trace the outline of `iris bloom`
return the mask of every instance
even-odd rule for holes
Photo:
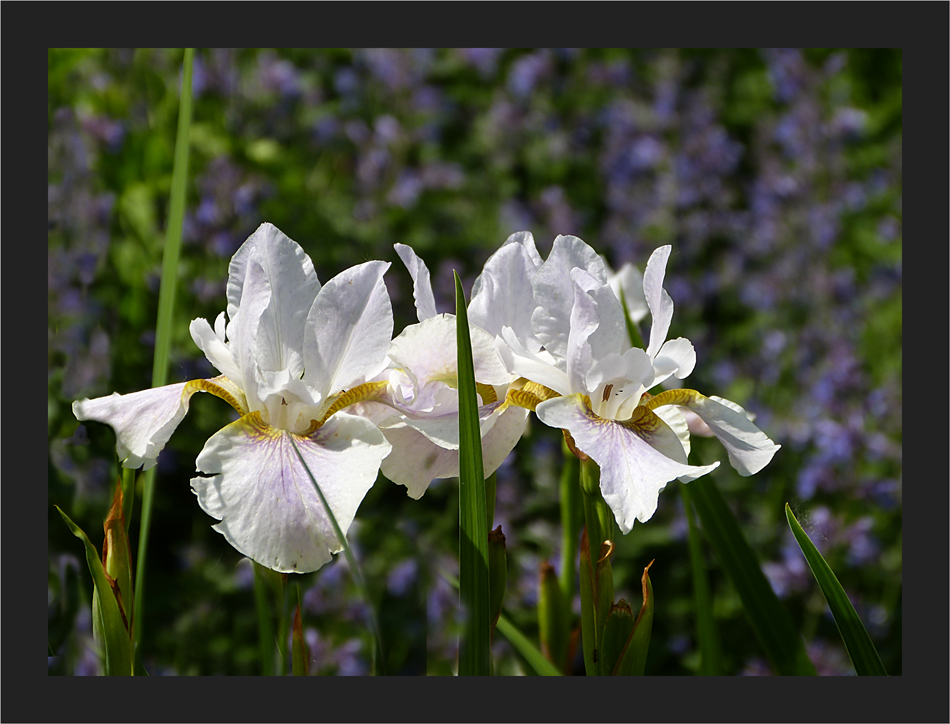
[[[113,426],[117,436],[117,451],[125,468],[150,467],[187,411],[192,394],[205,391],[226,400],[241,416],[209,438],[197,459],[198,475],[190,483],[201,507],[220,522],[214,526],[239,552],[276,571],[305,573],[319,568],[343,548],[312,482],[293,447],[293,440],[323,493],[342,531],[346,531],[391,447],[377,427],[367,419],[343,411],[347,406],[383,393],[386,384],[365,383],[385,368],[393,327],[392,310],[382,276],[390,264],[373,260],[346,270],[321,287],[311,260],[301,247],[270,224],[263,224],[237,251],[230,264],[227,291],[227,324],[223,311],[212,326],[200,317],[189,326],[193,340],[222,375],[128,394],[74,402],[73,411],[79,420],[96,420]]]
[[[419,323],[409,326],[393,341],[389,351],[392,366],[378,377],[388,383],[387,395],[366,403],[367,415],[377,422],[394,449],[382,464],[382,472],[391,480],[406,487],[411,498],[420,498],[433,479],[459,476],[459,462],[456,324],[454,315],[437,313],[428,268],[410,247],[398,243],[395,249],[411,274]],[[503,405],[508,386],[515,378],[505,367],[499,355],[487,320],[518,325],[526,310],[511,304],[509,279],[513,255],[521,256],[523,247],[515,243],[510,252],[505,247],[490,258],[475,284],[468,311],[481,430],[484,474],[488,476],[497,469],[522,436],[528,413],[526,409]]]
[[[754,474],[769,462],[779,447],[752,424],[740,406],[719,398],[708,398],[690,389],[671,389],[652,397],[647,390],[672,377],[684,379],[695,366],[695,351],[687,339],[666,340],[674,305],[662,285],[670,247],[661,247],[651,256],[643,278],[644,297],[653,319],[647,350],[629,346],[621,304],[610,286],[604,261],[586,244],[576,237],[558,236],[547,260],[534,273],[532,289],[539,306],[532,314],[532,333],[545,347],[539,354],[520,342],[513,330],[505,329],[508,368],[525,380],[508,395],[509,402],[533,408],[541,422],[565,431],[568,441],[579,455],[591,457],[600,467],[600,489],[623,534],[631,530],[635,520],[648,521],[655,511],[659,493],[673,478],[688,482],[713,470],[719,463],[705,466],[688,465],[689,429],[683,410],[694,413],[726,447],[731,463],[742,476]]]

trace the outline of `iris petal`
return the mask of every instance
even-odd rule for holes
[[[258,413],[253,413],[222,429],[208,440],[197,460],[198,471],[212,477],[195,477],[190,483],[203,510],[221,522],[213,526],[239,551],[263,565],[281,572],[307,572],[317,570],[343,548],[313,484],[292,446],[290,433],[263,424]],[[293,438],[344,534],[349,527],[363,498],[374,482],[381,462],[391,449],[381,432],[369,421],[339,412],[311,436]]]

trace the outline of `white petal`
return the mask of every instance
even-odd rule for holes
[[[664,381],[674,374],[677,379],[682,379],[688,376],[695,368],[696,356],[692,343],[688,340],[681,337],[664,343],[653,361],[655,372],[654,385]]]
[[[534,342],[531,327],[532,313],[537,307],[530,282],[537,268],[524,245],[516,243],[506,243],[487,260],[481,274],[475,281],[468,309],[469,323],[483,329],[493,336],[500,336],[502,327],[509,326],[520,339],[527,341],[531,339],[537,349],[541,344]]]
[[[608,283],[619,300],[622,292],[627,309],[633,322],[636,323],[646,317],[649,312],[643,289],[643,276],[638,268],[628,262],[623,265],[617,273],[612,275],[608,274]]]
[[[123,467],[148,469],[155,465],[157,457],[178,425],[187,413],[191,396],[202,389],[194,381],[174,384],[123,395],[116,393],[106,397],[75,401],[72,406],[73,413],[79,421],[92,420],[110,425],[116,433],[116,447],[118,456],[123,462]]]
[[[654,358],[667,338],[673,312],[673,301],[663,287],[666,266],[671,252],[671,245],[660,247],[654,251],[649,260],[645,271],[643,285],[645,298],[652,316],[652,323],[647,353]]]
[[[405,426],[394,426],[382,430],[392,447],[392,452],[382,462],[381,471],[388,479],[407,488],[408,495],[414,499],[420,499],[434,479],[455,477],[459,475],[458,451],[446,449],[435,444],[415,429]]]
[[[596,303],[576,281],[573,286],[574,300],[570,315],[570,330],[565,354],[566,370],[570,384],[570,392],[586,394],[589,392],[586,386],[586,375],[593,365],[593,356],[590,343],[591,336],[597,330],[599,323]]]
[[[216,321],[216,328],[213,330],[207,320],[203,318],[197,318],[192,321],[189,328],[190,333],[194,342],[202,351],[211,364],[221,373],[239,384],[243,384],[243,378],[240,368],[234,359],[231,351],[223,339],[223,312]],[[220,328],[222,336],[217,335]]]
[[[749,476],[764,468],[780,448],[750,421],[742,409],[734,403],[724,400],[720,402],[702,395],[692,390],[673,390],[661,394],[670,395],[674,393],[669,404],[676,404],[693,412],[702,419],[727,450],[730,462],[740,475]]]
[[[690,412],[679,409],[675,406],[670,405],[655,409],[653,412],[665,422],[676,435],[687,458],[691,448],[690,443],[690,435],[692,431],[689,425],[685,412]],[[677,459],[674,455],[664,450],[668,456]],[[698,421],[699,418],[694,415]]]
[[[442,314],[408,327],[393,341],[388,353],[396,365],[410,370],[422,383],[438,380],[457,388],[457,340],[456,319],[454,315]],[[499,356],[492,336],[476,326],[469,326],[476,382],[492,385],[506,384],[513,379]]]
[[[229,278],[227,287],[228,309],[228,317],[233,320],[242,302],[248,259],[253,255],[271,260],[264,265],[280,276],[285,272],[292,276],[304,289],[291,289],[283,290],[291,294],[297,294],[305,289],[312,299],[320,289],[320,284],[310,258],[299,245],[270,223],[263,223],[244,243],[233,256],[229,266]]]
[[[518,244],[523,247],[532,264],[535,268],[539,267],[543,262],[540,255],[537,250],[535,242],[532,233],[528,231],[522,231],[511,234],[504,243],[505,245],[512,244]]]
[[[577,447],[600,466],[600,486],[604,498],[614,514],[618,525],[625,535],[631,530],[636,519],[646,523],[655,512],[659,493],[669,481],[682,477],[694,479],[714,469],[719,463],[700,467],[685,464],[685,454],[674,432],[663,423],[652,431],[636,431],[623,424],[599,418],[590,411],[579,394],[546,401],[538,405],[536,413],[539,419],[549,426],[569,430]],[[665,453],[676,454],[682,462],[670,457]]]
[[[573,236],[558,236],[547,259],[538,269],[532,280],[534,296],[540,306],[532,314],[532,329],[536,337],[556,359],[564,359],[566,354],[574,296],[571,270],[576,267],[586,270],[601,284],[606,284],[606,267],[600,256],[582,240]]]
[[[406,245],[398,243],[393,246],[408,270],[413,281],[413,294],[417,311],[417,317],[420,322],[435,316],[437,312],[431,284],[429,270],[421,258],[417,256],[412,248]]]
[[[221,522],[214,526],[239,552],[276,571],[304,573],[318,569],[343,548],[311,480],[292,447],[290,434],[261,423],[259,415],[251,414],[221,430],[209,439],[197,460],[198,471],[213,476],[192,478],[191,485],[203,510]],[[373,423],[345,413],[338,413],[309,438],[293,437],[302,455],[322,491],[340,527],[345,535],[363,498],[376,479],[381,461],[391,447]]]
[[[598,360],[612,353],[619,353],[629,347],[628,337],[622,307],[610,288],[582,269],[574,269],[571,273],[573,283],[582,289],[594,304],[593,314],[596,318],[596,328],[590,332],[588,340],[593,360]],[[573,310],[571,335],[575,333],[573,326]],[[577,303],[575,296],[575,308]]]
[[[392,337],[393,325],[392,311],[387,289],[382,277],[391,264],[387,262],[371,261],[353,267],[342,272],[328,282],[318,294],[307,319],[304,348],[305,371],[304,378],[308,384],[318,390],[324,399],[344,389],[364,377],[369,378],[379,373],[387,364],[387,352]]]
[[[511,329],[506,327],[502,331],[502,339],[505,344],[498,344],[496,339],[496,347],[508,370],[516,377],[521,377],[545,386],[562,394],[570,394],[570,383],[566,373],[555,366],[553,358],[546,352],[542,351],[536,354],[528,351],[516,337]]]

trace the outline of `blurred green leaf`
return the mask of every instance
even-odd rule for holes
[[[788,523],[804,555],[807,562],[827,601],[841,635],[858,675],[886,676],[887,674],[872,641],[843,588],[830,567],[802,528],[786,502],[785,511]]]
[[[707,476],[691,483],[691,496],[702,523],[703,533],[712,545],[723,568],[732,581],[741,599],[749,621],[765,653],[780,675],[815,675],[815,669],[808,657],[801,636],[761,570],[756,554],[746,540],[735,518],[712,479]]]
[[[655,605],[652,583],[648,572],[653,563],[652,560],[644,569],[641,579],[643,598],[643,602],[635,624],[634,629],[622,654],[613,671],[613,675],[635,675],[640,676],[644,674],[651,636]]]
[[[702,675],[715,676],[722,672],[721,651],[713,613],[713,608],[699,530],[695,522],[690,490],[688,485],[684,485],[679,488],[684,504],[688,525],[688,538],[693,587],[694,608],[696,619],[696,636],[701,658],[700,671]]]

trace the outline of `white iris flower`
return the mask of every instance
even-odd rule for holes
[[[389,381],[389,396],[374,401],[389,406],[367,405],[368,413],[378,424],[394,448],[382,464],[382,473],[395,482],[406,487],[411,498],[421,497],[433,479],[459,476],[459,463],[456,322],[454,315],[437,313],[428,269],[423,261],[407,245],[397,244],[395,249],[411,274],[419,324],[409,326],[393,341],[389,353],[391,368],[377,378]],[[528,410],[503,404],[510,383],[516,380],[499,356],[496,336],[505,324],[523,331],[530,329],[530,317],[535,307],[529,278],[540,262],[530,234],[513,235],[486,263],[480,276],[476,279],[468,309],[476,386],[480,401],[479,414],[485,477],[495,472],[519,440],[525,428]]]
[[[719,465],[689,466],[689,428],[682,410],[696,414],[726,447],[730,461],[741,475],[751,475],[765,466],[779,448],[752,423],[740,406],[719,398],[708,398],[690,389],[672,389],[653,397],[646,391],[673,376],[682,380],[695,366],[695,352],[690,342],[683,338],[666,341],[674,304],[662,286],[670,246],[658,248],[650,258],[643,279],[643,296],[653,318],[648,349],[631,348],[627,337],[622,307],[608,280],[608,273],[602,258],[578,237],[558,236],[547,260],[539,266],[531,281],[537,306],[531,316],[532,337],[545,347],[540,352],[511,328],[502,330],[507,345],[503,354],[509,370],[528,381],[508,395],[509,403],[531,407],[543,423],[564,430],[573,449],[599,464],[601,492],[623,533],[631,531],[635,520],[648,521],[656,509],[659,492],[674,478],[688,483],[712,470]]]
[[[213,327],[201,317],[190,324],[192,338],[222,375],[128,394],[74,402],[73,411],[79,420],[96,420],[113,426],[117,436],[117,451],[126,468],[150,467],[187,411],[191,396],[198,391],[211,393],[229,402],[241,416],[208,439],[196,462],[198,475],[190,483],[201,507],[220,522],[214,526],[239,552],[276,571],[302,573],[317,570],[342,548],[320,498],[293,447],[294,441],[323,493],[342,531],[346,532],[392,446],[370,420],[342,411],[350,405],[385,393],[385,384],[367,382],[386,368],[394,321],[383,275],[390,264],[374,260],[346,270],[321,287],[310,258],[301,247],[270,224],[263,224],[238,250],[230,263],[227,290],[227,324],[222,311]]]

